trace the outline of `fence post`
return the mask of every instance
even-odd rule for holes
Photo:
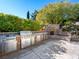
[[[17,50],[21,50],[21,36],[19,35],[16,36],[17,46]]]

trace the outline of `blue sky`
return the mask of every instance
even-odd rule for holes
[[[35,9],[39,10],[40,9],[46,5],[51,2],[56,2],[58,0],[0,0],[0,12],[1,12],[14,15],[24,18],[26,18],[26,14],[28,10],[32,13]],[[70,2],[76,2],[74,3],[79,2],[78,0],[70,0]]]

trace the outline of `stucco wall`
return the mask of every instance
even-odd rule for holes
[[[29,46],[39,43],[39,42],[42,42],[42,40],[44,40],[48,38],[46,35],[48,34],[44,32],[31,32],[31,31],[22,31],[20,32],[20,35],[12,36],[11,37],[5,37],[4,39],[3,38],[2,39],[0,38],[1,40],[0,40],[0,52],[3,52],[3,53],[9,53],[9,52],[12,52],[18,50],[19,49],[25,48]],[[19,36],[20,39],[17,38]],[[18,48],[20,46],[20,48]],[[20,42],[20,41],[22,41]],[[18,46],[18,45],[20,45]]]
[[[16,49],[17,44],[15,43],[17,43],[16,38],[17,37],[7,37],[6,39],[2,39],[0,42],[0,51],[6,53],[13,51],[17,50]]]

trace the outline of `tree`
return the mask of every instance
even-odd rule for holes
[[[49,22],[47,23],[58,24],[62,24],[64,20],[69,21],[67,20],[73,19],[74,20],[78,17],[79,13],[79,4],[75,4],[64,2],[66,3],[62,2],[64,3],[57,3],[49,4],[40,10],[36,17],[36,20],[41,20]]]
[[[0,13],[0,32],[16,32],[25,30],[26,32],[26,30],[35,31],[39,31],[42,26],[40,26],[41,24],[41,22],[34,20],[32,20],[28,19],[30,20],[26,19],[20,18],[16,16],[2,13]]]
[[[24,20],[16,16],[6,14],[0,13],[0,32],[11,32],[14,31],[12,32],[16,31],[14,32],[19,31],[21,30],[22,20]]]
[[[30,14],[28,10],[27,15],[27,19],[30,19]]]
[[[36,9],[33,14],[32,12],[31,18],[32,20],[36,20],[36,15],[37,17],[38,11]]]
[[[68,2],[70,0],[57,0],[58,2],[63,3],[64,2]]]

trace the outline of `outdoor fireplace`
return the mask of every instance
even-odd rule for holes
[[[54,31],[50,31],[50,35],[54,35]]]

